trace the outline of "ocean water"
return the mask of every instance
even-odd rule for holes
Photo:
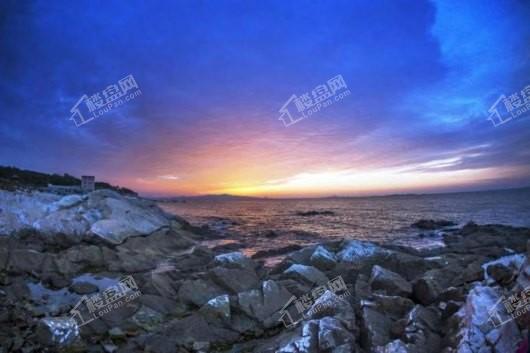
[[[303,199],[275,200],[232,200],[228,201],[186,200],[186,202],[163,202],[159,204],[167,211],[180,216],[194,225],[201,226],[206,225],[220,233],[222,237],[215,245],[237,241],[244,244],[243,249],[248,255],[260,250],[273,249],[292,244],[306,245],[334,238],[348,238],[373,241],[379,243],[394,243],[420,247],[442,246],[442,237],[440,232],[427,232],[412,228],[411,224],[420,219],[443,219],[452,221],[461,226],[470,221],[480,224],[502,224],[516,226],[530,227],[530,189],[513,190],[425,195],[408,195],[356,198]],[[302,216],[297,213],[309,211],[329,211],[333,213],[311,216]]]

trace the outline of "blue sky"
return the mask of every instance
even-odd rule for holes
[[[0,164],[50,172],[95,175],[100,179],[131,187],[151,196],[223,192],[276,196],[345,194],[350,195],[396,192],[469,190],[530,185],[530,112],[495,128],[488,119],[488,110],[501,94],[512,95],[530,84],[530,27],[530,5],[523,0],[501,1],[470,1],[129,1],[117,2],[89,1],[3,1],[0,8]],[[280,107],[294,94],[301,95],[340,73],[352,94],[313,115],[287,128],[278,120]],[[78,128],[70,119],[70,110],[82,95],[101,91],[132,73],[143,94]]]

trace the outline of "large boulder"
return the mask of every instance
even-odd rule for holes
[[[315,268],[311,266],[307,266],[298,264],[294,264],[284,271],[284,274],[291,276],[296,279],[300,279],[308,282],[312,284],[316,284],[321,285],[327,283],[329,280],[324,273]]]
[[[511,254],[513,255],[504,256],[497,259],[493,261],[488,262],[482,265],[484,276],[488,284],[498,283],[502,285],[506,285],[510,283],[514,278],[516,273],[519,271],[526,259],[526,256],[523,254]]]
[[[138,235],[147,235],[163,227],[169,226],[169,220],[164,212],[152,202],[136,198],[126,197],[109,190],[99,190],[86,195],[70,195],[62,197],[51,194],[36,192],[32,193],[0,191],[0,234],[10,234],[25,229],[34,229],[47,235],[62,234],[79,238],[89,232],[111,243],[118,244],[124,241],[128,237]]]
[[[254,261],[246,256],[240,252],[233,252],[229,253],[222,254],[215,256],[214,260],[216,265],[231,268],[246,269],[253,270],[258,265]]]
[[[384,292],[389,295],[394,295],[406,297],[410,296],[412,293],[412,288],[411,284],[398,274],[389,270],[383,268],[375,264],[372,269],[370,280],[371,288],[375,291],[380,290]]]
[[[335,255],[322,246],[318,246],[310,257],[310,261],[312,265],[319,269],[324,271],[333,269],[337,263]]]
[[[337,254],[337,258],[339,261],[359,265],[363,260],[370,259],[376,256],[388,253],[387,251],[372,243],[364,241],[354,240],[347,240],[343,245],[342,249]]]
[[[202,279],[198,279],[196,280],[188,280],[184,281],[180,287],[178,292],[178,296],[183,303],[187,304],[191,304],[195,305],[199,307],[203,305],[209,301],[209,300],[219,296],[226,293],[220,288],[216,285],[210,281],[206,281]]]
[[[325,317],[319,320],[310,320],[304,323],[302,330],[300,335],[296,337],[276,351],[279,353],[307,353],[330,352],[342,353],[343,352],[357,352],[357,346],[355,342],[355,336],[348,330],[344,327],[340,321],[332,317]]]
[[[454,222],[446,220],[421,219],[413,224],[412,226],[420,229],[427,230],[434,230],[440,228],[451,226],[455,226],[456,225]]]
[[[235,294],[244,291],[255,288],[259,285],[259,280],[256,273],[253,269],[251,270],[233,268],[217,267],[209,271],[210,278],[217,284],[221,287]]]
[[[329,316],[333,317],[340,321],[347,329],[356,334],[358,331],[354,310],[348,301],[343,296],[339,296],[328,290],[316,300],[308,311],[307,316],[311,319],[320,319]]]
[[[273,280],[263,281],[261,288],[243,292],[238,294],[238,303],[241,310],[251,317],[262,323],[266,327],[270,327],[277,324],[280,317],[280,309],[291,299],[292,294]]]
[[[230,300],[229,295],[226,294],[219,296],[209,300],[200,310],[201,313],[207,317],[213,319],[220,319],[225,321],[230,322],[231,318],[231,313]]]
[[[452,333],[452,340],[455,344],[456,352],[493,352],[506,353],[515,352],[517,348],[517,344],[521,341],[522,337],[520,330],[514,320],[509,317],[505,310],[502,297],[499,289],[481,285],[476,285],[470,292],[465,303],[455,315],[458,321],[457,331]]]
[[[76,322],[73,318],[43,318],[38,322],[36,334],[39,340],[43,345],[48,346],[65,347],[71,345],[76,340],[79,335],[79,328]]]

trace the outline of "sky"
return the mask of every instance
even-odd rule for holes
[[[530,109],[496,127],[488,118],[499,97],[517,95],[525,105],[521,91],[530,85],[530,3],[525,0],[493,0],[251,1],[1,1],[0,5],[0,164],[45,172],[93,175],[98,179],[134,189],[147,197],[225,193],[274,197],[298,197],[479,190],[530,185]],[[83,97],[93,98],[132,74],[137,95],[77,127],[72,110]],[[301,106],[302,97],[317,99],[315,87],[331,88],[328,81],[339,76],[343,83],[329,98],[328,105]],[[288,114],[307,117],[286,126],[283,108],[289,101]],[[80,102],[87,117],[87,99]]]

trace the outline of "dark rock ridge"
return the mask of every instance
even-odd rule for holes
[[[325,216],[335,215],[336,214],[332,211],[327,210],[321,211],[312,210],[310,211],[300,211],[296,212],[296,215],[306,217],[322,215]]]
[[[433,230],[446,227],[454,226],[457,224],[453,222],[446,220],[445,220],[422,219],[412,224],[412,226],[419,229],[426,230]]]
[[[0,344],[4,352],[154,352],[278,352],[475,353],[514,353],[526,334],[530,321],[528,312],[500,325],[491,318],[499,310],[499,318],[506,319],[501,300],[530,287],[529,229],[502,226],[470,224],[445,236],[446,247],[427,254],[405,248],[347,239],[305,247],[290,253],[276,267],[268,268],[237,251],[222,253],[212,251],[199,244],[205,238],[182,220],[165,214],[149,202],[112,193],[99,191],[88,195],[64,199],[42,194],[1,194],[0,227],[9,235],[0,237]],[[126,275],[132,275],[141,295],[80,328],[70,316],[70,311],[83,295],[91,298]],[[306,311],[292,328],[283,327],[284,309],[295,315],[293,297],[301,299]],[[336,280],[340,276],[347,287],[331,291],[329,281]]]

